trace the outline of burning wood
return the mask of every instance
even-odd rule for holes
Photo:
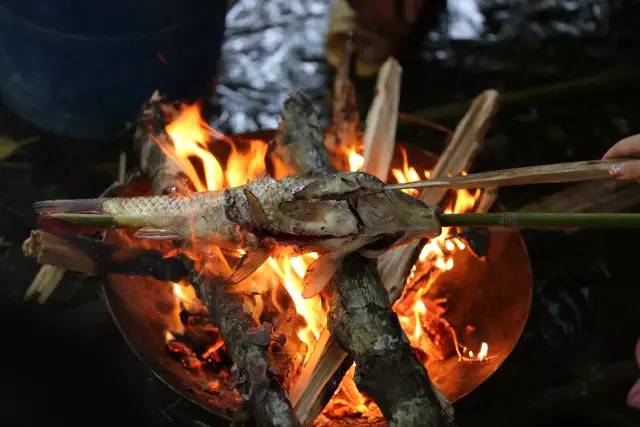
[[[28,256],[35,257],[40,264],[54,265],[71,271],[94,275],[116,274],[139,275],[150,276],[162,281],[177,281],[187,277],[192,264],[188,259],[179,257],[168,257],[165,253],[155,250],[147,249],[129,248],[111,244],[81,236],[59,236],[39,230],[33,230],[31,236],[23,243],[23,252]]]

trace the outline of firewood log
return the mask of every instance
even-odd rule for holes
[[[358,255],[354,254],[341,264],[333,280],[335,296],[330,307],[329,316],[329,326],[341,346],[349,351],[350,355],[356,363],[356,371],[355,382],[359,389],[373,398],[382,411],[390,426],[414,426],[418,425],[433,427],[447,425],[440,402],[432,386],[425,368],[416,357],[400,325],[396,315],[391,309],[387,294],[380,280],[375,263]]]
[[[245,303],[245,296],[227,285],[223,279],[203,273],[194,272],[189,280],[196,290],[197,295],[208,308],[214,322],[222,333],[228,353],[234,363],[232,370],[236,376],[236,386],[243,397],[249,401],[251,408],[250,412],[258,426],[270,426],[277,427],[298,425],[292,411],[290,403],[275,375],[270,369],[268,351],[272,327],[268,322],[258,326],[253,314]]]
[[[140,169],[151,181],[153,192],[158,194],[181,193],[195,191],[194,186],[177,161],[166,154],[162,147],[170,147],[170,138],[165,129],[166,125],[178,115],[179,105],[165,100],[156,92],[147,103],[143,105],[134,137],[134,147],[139,156],[139,163]]]
[[[477,97],[473,102],[467,113],[458,125],[447,147],[440,157],[431,174],[431,178],[439,178],[451,174],[459,174],[469,167],[482,146],[485,133],[491,119],[497,110],[498,94],[495,90],[487,90]],[[423,242],[414,241],[402,247],[390,250],[381,256],[379,260],[379,268],[383,282],[389,294],[390,299],[393,303],[401,294],[409,271],[416,261]],[[439,205],[448,189],[437,188],[425,189],[419,197],[432,206]]]
[[[111,244],[98,240],[80,236],[59,236],[35,229],[23,245],[23,251],[26,256],[35,257],[40,264],[51,265],[71,271],[92,275],[120,274],[150,276],[163,281],[177,281],[187,278],[190,270],[193,266],[191,261],[182,257],[168,257],[160,251],[145,249],[130,248]]]

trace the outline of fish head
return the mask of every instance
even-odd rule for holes
[[[441,228],[436,209],[400,191],[384,191],[371,194],[355,198],[351,202],[362,224],[364,233],[370,236],[377,236],[379,242],[384,242],[387,247],[397,246],[418,239],[433,238],[440,234]]]

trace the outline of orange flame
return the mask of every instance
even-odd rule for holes
[[[424,364],[429,356],[442,359],[448,356],[449,351],[455,352],[459,360],[467,362],[481,362],[488,359],[489,345],[483,341],[477,354],[459,343],[454,330],[443,317],[446,310],[443,306],[447,300],[430,301],[425,297],[430,287],[441,273],[455,268],[454,253],[467,249],[464,241],[451,235],[451,229],[445,226],[439,236],[429,241],[423,248],[407,280],[407,287],[410,291],[403,294],[393,307],[399,319],[400,323],[412,346],[422,358]],[[324,415],[335,417],[358,414],[365,417],[375,417],[380,414],[379,409],[372,400],[359,393],[353,379],[354,364],[347,373],[333,397],[323,411]],[[459,190],[443,210],[448,213],[460,213],[472,211],[481,194],[480,190],[473,192],[466,190]],[[402,168],[391,168],[391,176],[399,183],[415,181],[430,177],[430,171],[424,169],[422,178],[416,169],[409,164],[407,153],[403,147],[399,147],[403,161]],[[351,171],[358,170],[364,162],[355,145],[338,151],[347,157]],[[414,189],[402,190],[414,196],[418,195],[419,191]],[[415,278],[428,277],[418,283],[414,283]]]
[[[242,150],[238,148],[236,142],[214,130],[202,120],[199,105],[184,105],[176,118],[165,128],[173,143],[173,147],[165,148],[165,152],[176,160],[193,183],[197,191],[209,191],[229,187],[242,185],[264,173],[266,169],[264,161],[268,146],[263,140],[251,140],[246,143],[247,147]],[[304,320],[298,330],[297,335],[301,342],[305,344],[307,349],[312,348],[326,322],[326,311],[322,306],[319,296],[308,299],[302,298],[302,279],[309,264],[317,258],[317,254],[307,254],[302,256],[294,257],[283,256],[278,258],[270,258],[255,274],[260,277],[260,286],[268,286],[272,288],[282,286],[289,294],[297,312]],[[177,299],[183,305],[192,304],[191,297],[197,299],[193,290],[185,295],[186,289],[174,283],[174,292]],[[215,143],[223,142],[230,151],[225,162],[222,157],[215,154],[224,150],[216,150]],[[201,165],[201,173],[196,169],[195,164]],[[248,278],[252,285],[259,285]],[[274,300],[274,305],[278,308],[278,303]],[[218,249],[218,257],[222,256]]]
[[[424,246],[407,280],[407,291],[393,307],[411,344],[425,360],[426,355],[444,358],[448,350],[455,351],[460,361],[481,362],[490,358],[488,343],[484,342],[474,351],[459,343],[452,328],[442,317],[446,310],[446,300],[431,301],[425,297],[430,287],[441,273],[454,268],[454,253],[467,249],[464,241],[451,235],[450,228],[444,228],[441,234]],[[265,172],[264,158],[268,147],[263,141],[249,141],[241,150],[236,142],[215,131],[202,120],[198,105],[187,105],[166,129],[173,142],[173,147],[162,148],[179,163],[193,182],[197,191],[206,191],[241,185]],[[309,299],[302,298],[302,280],[307,268],[317,255],[308,254],[295,257],[284,255],[269,258],[247,281],[257,285],[255,277],[259,277],[260,284],[272,290],[285,288],[298,315],[304,320],[295,333],[308,350],[299,357],[303,363],[326,324],[326,311],[319,296]],[[351,367],[324,413],[376,416],[380,411],[372,400],[358,392],[353,380],[355,366]],[[335,147],[334,155],[336,163],[352,171],[361,169],[364,162],[359,143],[355,142],[344,146]],[[400,147],[403,160],[402,168],[392,168],[391,175],[396,182],[406,182],[429,178],[429,170],[420,171],[410,165],[406,151]],[[466,212],[473,209],[480,195],[480,191],[459,190],[445,208],[445,212]],[[179,284],[172,284],[177,308],[200,309],[192,289]],[[173,339],[175,333],[180,334],[178,310],[177,318],[172,321],[166,334],[167,340]],[[217,341],[205,352],[215,354],[223,344]],[[273,292],[271,303],[276,310],[283,311]],[[260,312],[267,302],[259,298],[256,307]],[[406,190],[413,195],[418,195],[416,190]],[[216,145],[221,143],[225,145],[219,151]],[[449,341],[453,348],[444,349]],[[416,282],[419,277],[428,278]],[[213,153],[229,153],[223,155]]]

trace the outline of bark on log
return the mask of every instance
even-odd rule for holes
[[[258,426],[270,426],[277,427],[298,425],[292,411],[290,403],[276,377],[270,370],[268,351],[269,340],[263,341],[262,337],[271,335],[271,325],[266,323],[259,325],[245,303],[244,296],[236,291],[221,279],[202,273],[195,273],[189,278],[199,297],[208,308],[214,323],[219,327],[224,339],[227,350],[234,363],[233,370],[236,376],[236,385],[242,396],[250,402],[251,412]]]
[[[336,296],[330,307],[329,316],[329,326],[341,346],[348,349],[350,355],[356,363],[355,381],[359,389],[373,398],[381,409],[390,426],[443,426],[447,423],[437,396],[433,389],[425,368],[415,356],[404,333],[401,328],[396,315],[392,312],[386,292],[380,281],[375,264],[359,255],[352,255],[340,267],[333,280],[334,291]]]
[[[270,331],[262,331],[251,313],[249,313],[243,295],[235,291],[218,278],[193,271],[190,275],[191,282],[220,330],[238,375],[238,387],[247,402],[258,426],[293,426],[298,425],[289,402],[282,388],[268,372],[269,366],[267,347],[255,336],[270,336]],[[171,112],[167,103],[157,99],[152,99],[143,114],[142,123],[148,126],[139,128],[137,144],[141,161],[141,168],[151,179],[154,192],[163,193],[193,191],[193,186],[178,164],[164,152],[156,139],[157,135],[166,136],[164,129],[167,111]],[[148,129],[155,130],[156,134],[149,134]]]
[[[287,175],[322,175],[328,173],[328,166],[333,171],[328,153],[324,145],[324,135],[319,114],[313,106],[312,102],[303,94],[297,91],[293,91],[285,102],[278,131],[270,147],[266,160],[268,170],[271,175],[275,175],[279,167],[288,171]]]
[[[139,155],[140,169],[150,180],[152,184],[152,189],[155,194],[162,194],[190,192],[195,190],[194,186],[177,161],[169,156],[163,148],[171,146],[170,138],[166,132],[165,128],[168,123],[178,115],[179,105],[165,100],[155,92],[151,99],[143,106],[134,138],[134,148]]]

